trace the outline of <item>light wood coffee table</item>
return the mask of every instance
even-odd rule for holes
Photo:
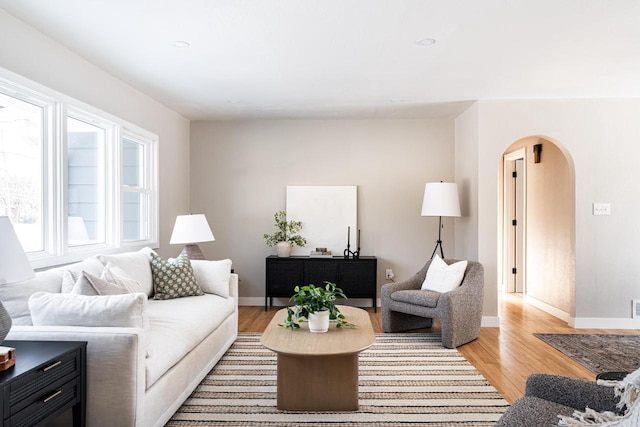
[[[277,353],[277,408],[282,410],[299,411],[355,411],[359,408],[358,389],[358,354],[375,343],[375,335],[367,312],[358,308],[346,306],[337,306],[348,322],[355,324],[356,328],[336,328],[335,321],[331,323],[328,333],[309,333],[307,322],[302,322],[300,328],[293,331],[279,326],[286,315],[286,309],[279,310],[274,316],[261,337],[261,343],[267,348]]]

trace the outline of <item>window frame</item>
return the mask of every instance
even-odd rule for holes
[[[37,269],[75,262],[96,254],[124,252],[146,247],[157,248],[159,232],[158,161],[159,139],[157,135],[136,125],[6,70],[0,67],[0,93],[43,108],[42,183],[43,251],[26,253],[33,267]],[[105,208],[103,214],[105,218],[105,242],[73,246],[68,246],[67,235],[68,194],[67,133],[67,116],[105,129]],[[143,164],[145,181],[145,194],[149,194],[148,215],[149,226],[147,239],[123,241],[122,202],[122,142],[125,137],[146,144]]]

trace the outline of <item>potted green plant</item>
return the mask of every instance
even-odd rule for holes
[[[354,325],[346,321],[344,315],[340,313],[335,304],[335,300],[339,298],[343,299],[347,299],[341,288],[338,288],[336,284],[331,282],[325,282],[325,287],[317,287],[312,284],[304,286],[296,286],[294,289],[294,294],[290,299],[294,305],[293,307],[287,307],[287,315],[284,319],[284,323],[279,325],[293,330],[300,327],[298,322],[302,319],[307,319],[309,323],[309,328],[310,332],[319,333],[327,332],[330,320],[337,320],[336,328],[349,327],[354,327]]]
[[[287,221],[286,213],[283,211],[279,211],[274,215],[275,223],[275,227],[279,230],[272,234],[264,234],[263,236],[266,241],[267,245],[271,247],[275,245],[278,256],[282,257],[286,257],[290,256],[292,246],[295,245],[301,247],[306,246],[306,239],[298,234],[302,228],[302,222],[293,220]]]

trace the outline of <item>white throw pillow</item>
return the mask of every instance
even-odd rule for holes
[[[61,289],[61,293],[70,293],[73,289],[75,285],[78,280],[79,272],[67,269],[63,271]]]
[[[215,261],[203,260],[191,260],[191,264],[197,281],[199,285],[204,292],[218,295],[225,298],[229,298],[229,283],[232,263],[233,262],[229,259]]]
[[[88,296],[107,295],[117,295],[126,293],[130,293],[127,290],[115,284],[94,276],[83,271],[80,274],[76,283],[70,293],[75,294]]]
[[[105,267],[110,262],[124,271],[132,278],[140,283],[145,294],[149,297],[153,295],[153,285],[151,269],[149,262],[149,254],[153,251],[149,248],[144,248],[136,252],[132,252],[110,255],[99,255],[98,257]]]
[[[69,293],[77,281],[78,278],[81,271],[85,271],[97,277],[100,276],[104,266],[102,264],[98,259],[91,257],[79,262],[61,267],[63,280],[62,279],[61,292],[64,293]]]
[[[111,262],[108,262],[104,269],[100,278],[109,282],[113,283],[131,293],[135,293],[139,292],[146,293],[145,291],[138,281],[132,278],[123,270]]]
[[[421,288],[423,290],[429,290],[443,293],[451,291],[461,285],[468,262],[466,261],[460,261],[450,265],[448,265],[436,254],[430,265]]]
[[[91,296],[72,294],[59,294],[39,292],[32,295],[29,299],[29,304],[33,325],[38,326],[77,326],[100,327],[132,327],[145,328],[149,324],[146,316],[147,296],[142,293],[98,296]]]

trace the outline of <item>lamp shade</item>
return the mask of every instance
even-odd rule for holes
[[[434,182],[432,183],[426,183],[425,188],[421,216],[427,216],[461,217],[457,183]]]
[[[177,216],[170,241],[170,244],[186,244],[215,241],[215,239],[204,214],[195,214],[193,215],[181,215]]]
[[[7,216],[0,216],[0,285],[18,282],[33,278],[35,275],[28,259],[18,239],[10,220]]]

